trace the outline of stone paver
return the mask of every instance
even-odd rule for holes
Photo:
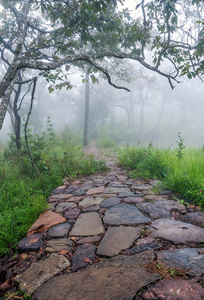
[[[194,248],[185,248],[183,249],[166,250],[158,252],[157,251],[157,256],[158,262],[163,264],[167,267],[171,269],[179,268],[187,272],[188,274],[196,276],[200,276],[200,275],[204,274],[204,255],[200,254],[199,255],[198,249]]]
[[[65,251],[71,251],[72,249],[73,241],[67,238],[60,238],[56,239],[52,239],[47,242],[47,246],[46,247],[45,252],[52,253],[59,252],[64,250]]]
[[[85,243],[85,244],[78,246],[72,258],[72,269],[73,271],[77,271],[79,269],[85,267],[89,264],[94,262],[95,256],[96,246],[94,245]]]
[[[128,188],[120,187],[122,188],[118,187],[106,187],[103,192],[105,194],[112,194],[123,193],[130,192],[132,191]]]
[[[178,210],[180,211],[185,210],[185,206],[178,202],[179,201],[167,200],[159,200],[161,201],[157,201],[150,203],[139,203],[137,206],[138,208],[144,212],[149,214],[152,219],[165,218],[170,218],[171,214],[170,215],[171,210]]]
[[[114,197],[109,197],[111,198],[107,198],[103,201],[102,202],[100,205],[102,207],[110,207],[116,205],[120,203],[121,199]]]
[[[104,223],[114,225],[135,225],[145,223],[150,223],[151,219],[145,216],[135,207],[131,205],[125,204],[119,204],[107,210],[106,211],[105,216],[103,220],[104,220]]]
[[[54,226],[48,230],[47,234],[47,238],[48,240],[52,238],[61,238],[67,235],[71,227],[72,226],[68,223],[62,223],[62,224]]]
[[[103,186],[99,187],[97,187],[89,190],[85,193],[88,195],[99,194],[103,192],[105,187]]]
[[[95,205],[100,205],[100,204],[104,199],[105,198],[98,197],[94,197],[88,196],[90,197],[87,197],[81,201],[79,205],[82,207],[87,207]]]
[[[120,251],[128,248],[131,247],[135,240],[140,236],[142,229],[143,228],[136,227],[138,228],[130,227],[109,227],[105,235],[100,243],[97,251],[97,255],[101,255],[111,257],[119,254]]]
[[[95,264],[91,266],[87,266],[86,268],[73,273],[61,275],[51,279],[35,291],[32,300],[56,300],[56,294],[58,299],[69,300],[77,300],[81,299],[86,300],[124,300],[133,299],[138,290],[150,283],[161,278],[160,275],[153,272],[148,272],[143,263],[150,261],[155,257],[152,251],[147,251],[142,253],[131,256],[125,256],[121,255]]]
[[[24,292],[28,295],[32,294],[33,292],[45,282],[51,278],[55,275],[66,269],[70,264],[68,260],[62,255],[60,255],[52,254],[52,255],[44,260],[42,260],[32,264],[30,268],[29,268],[23,273],[15,277],[15,281],[19,283],[19,289]]]
[[[130,197],[124,198],[124,202],[129,203],[139,203],[144,202],[144,199],[141,197],[137,197],[139,196],[135,197]]]
[[[51,227],[55,225],[57,225],[66,222],[66,219],[59,214],[56,213],[48,210],[46,211],[44,211],[35,222],[28,231],[28,235],[29,235],[36,232],[41,231],[42,231]]]
[[[98,213],[94,212],[87,212],[89,213],[84,213],[80,214],[74,226],[69,235],[72,236],[87,236],[99,234],[105,232],[101,219]]]
[[[163,280],[156,284],[155,286],[148,288],[148,290],[143,293],[143,299],[148,300],[166,299],[167,300],[202,300],[204,297],[204,289],[203,289],[201,284],[192,281],[180,279],[163,279]]]
[[[191,224],[173,220],[167,219],[160,219],[153,222],[152,222],[151,226],[156,229],[151,235],[156,238],[162,238],[166,240],[169,240],[177,244],[194,243],[202,243],[204,239],[204,228],[199,227]]]
[[[24,238],[19,242],[17,248],[19,253],[20,252],[28,252],[37,251],[42,247],[44,243],[42,239],[43,237],[43,235],[39,233],[37,233],[28,236]]]
[[[55,211],[58,213],[60,213],[64,212],[69,209],[72,208],[76,207],[76,204],[71,202],[63,202],[59,204],[58,204]]]
[[[203,227],[204,227],[204,212],[200,212],[200,211],[198,212],[192,212],[187,214],[183,216],[183,220],[186,222],[193,223],[191,224],[197,225]]]

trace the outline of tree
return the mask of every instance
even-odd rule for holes
[[[83,0],[62,0],[58,1],[50,0],[0,0],[3,9],[0,13],[1,20],[0,51],[4,53],[9,62],[0,82],[0,96],[1,100],[0,111],[0,130],[3,123],[13,88],[18,81],[17,76],[19,69],[24,71],[25,80],[27,80],[27,69],[37,70],[37,74],[45,77],[48,82],[55,83],[56,78],[62,82],[54,87],[60,89],[64,86],[68,89],[70,85],[68,78],[69,65],[81,62],[90,64],[106,75],[108,82],[116,88],[127,89],[113,83],[107,70],[100,65],[101,59],[113,57],[120,59],[129,59],[137,61],[146,68],[166,77],[173,88],[173,82],[179,82],[179,76],[187,74],[189,78],[203,75],[203,52],[199,50],[204,39],[188,42],[189,32],[185,29],[185,39],[179,35],[181,19],[182,0],[142,0],[136,7],[137,16],[133,19],[125,8],[122,12],[117,10],[117,4],[125,2],[121,0],[97,0],[93,1]],[[196,10],[196,6],[203,7],[202,1],[194,0],[192,9]],[[149,60],[147,52],[151,48],[153,60]],[[60,68],[65,65],[65,69]],[[53,75],[52,70],[56,70]]]

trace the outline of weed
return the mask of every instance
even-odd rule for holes
[[[178,139],[180,140],[176,141],[177,143],[177,155],[178,159],[181,159],[183,156],[183,150],[185,149],[184,140],[181,136],[181,134],[182,133],[178,132]]]
[[[149,262],[146,266],[147,269],[152,272],[159,273],[162,277],[167,278],[174,277],[178,278],[185,277],[187,271],[177,268],[168,268],[164,265],[166,264],[157,263],[156,261],[151,261],[153,262]]]

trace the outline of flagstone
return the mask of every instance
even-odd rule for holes
[[[52,253],[59,252],[64,250],[67,251],[71,251],[72,249],[73,241],[67,238],[57,238],[59,239],[53,238],[48,241],[45,250],[45,252]]]
[[[64,223],[57,225],[50,228],[47,233],[47,238],[48,240],[52,238],[61,238],[67,235],[71,227],[72,226],[68,223]]]
[[[99,214],[95,212],[89,212],[87,213],[83,213],[79,215],[74,226],[69,235],[70,236],[88,236],[100,234],[105,232],[105,230],[104,228]]]
[[[114,197],[109,197],[111,198],[107,198],[101,202],[100,206],[103,207],[108,207],[113,206],[120,203],[121,199]]]
[[[199,253],[199,249],[195,248],[184,248],[182,249],[165,250],[158,252],[156,252],[157,256],[158,263],[163,264],[168,268],[173,269],[178,268],[185,271],[190,275],[197,276],[201,276],[204,272],[204,255]]]
[[[45,211],[44,211],[35,222],[28,231],[27,235],[29,235],[36,232],[41,232],[55,225],[66,222],[66,219],[59,214],[56,213],[49,210]]]
[[[123,201],[127,203],[137,203],[144,202],[144,201],[143,197],[139,197],[137,196],[135,197],[128,197],[124,198],[124,200]]]
[[[203,227],[204,227],[204,212],[199,211],[197,212],[193,212],[183,215],[183,219],[185,222],[189,222],[195,225],[197,225]]]
[[[97,251],[97,255],[101,255],[111,257],[119,254],[120,251],[128,248],[131,247],[134,242],[140,235],[142,231],[142,227],[109,227],[105,235],[100,243]]]
[[[21,274],[16,276],[13,280],[19,284],[19,289],[23,292],[24,292],[28,295],[30,295],[39,287],[44,283],[54,276],[58,274],[65,269],[70,266],[69,262],[63,255],[51,254],[48,258],[44,259],[32,264],[26,271]]]
[[[113,207],[106,210],[104,219],[104,223],[114,225],[126,225],[133,224],[135,225],[145,223],[150,223],[151,219],[143,215],[139,210],[139,209],[134,206],[126,204],[118,204]]]
[[[204,239],[204,228],[199,227],[191,224],[164,218],[164,219],[155,220],[151,225],[150,230],[152,230],[151,236],[155,238],[161,238],[167,240],[169,240],[177,244],[194,243],[202,243]]]
[[[92,212],[100,210],[100,206],[99,205],[96,205],[92,206],[86,207],[82,209],[82,212]]]
[[[102,236],[96,235],[97,236],[92,236],[84,237],[80,238],[76,243],[76,245],[81,245],[85,243],[91,243],[89,244],[94,243],[98,243],[102,238]]]
[[[185,206],[177,201],[169,200],[162,200],[160,201],[156,201],[149,203],[139,203],[138,202],[137,207],[145,213],[148,213],[152,219],[165,218],[170,218],[171,216],[171,211],[175,209],[181,211],[185,209]]]
[[[77,206],[75,205],[77,204],[70,202],[62,202],[58,204],[55,210],[57,212],[55,213],[60,213],[64,212],[69,209]]]
[[[95,254],[96,246],[91,244],[85,243],[85,244],[78,246],[72,258],[72,269],[73,271],[77,271],[78,269],[86,267],[88,264],[93,263],[95,258]]]
[[[94,265],[88,266],[84,269],[72,273],[61,275],[51,279],[36,290],[32,298],[34,300],[52,300],[61,299],[66,300],[70,299],[75,300],[83,299],[84,300],[128,300],[133,299],[138,291],[143,287],[161,278],[161,276],[153,272],[150,272],[146,269],[145,264],[154,259],[154,255],[152,251],[146,251],[142,253],[130,256],[126,256],[120,255],[113,258],[96,263]]]
[[[135,193],[133,192],[121,192],[123,193],[119,193],[118,197],[120,198],[133,197],[135,196]]]
[[[64,215],[66,219],[76,219],[80,213],[81,211],[81,210],[77,208],[74,208],[69,210],[67,211],[66,211]]]
[[[130,192],[132,191],[128,188],[112,187],[106,187],[103,192],[105,194],[116,194],[126,192]]]
[[[102,193],[105,187],[103,186],[99,186],[101,187],[97,187],[89,190],[85,193],[88,195],[98,194]]]
[[[62,193],[64,194],[59,194],[50,196],[49,198],[49,202],[58,202],[62,200],[66,200],[73,196],[72,194],[66,194]]]
[[[26,252],[32,252],[37,251],[42,247],[44,243],[42,239],[43,237],[43,235],[39,233],[35,233],[23,238],[18,244],[17,248],[19,253]]]
[[[87,207],[95,205],[100,205],[101,203],[104,199],[105,198],[100,197],[96,197],[91,196],[87,197],[80,202],[79,205],[80,206],[84,208]]]

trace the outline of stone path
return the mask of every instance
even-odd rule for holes
[[[107,165],[111,168],[107,173],[82,178],[71,182],[67,181],[61,186],[54,190],[48,200],[50,208],[42,214],[29,230],[27,236],[19,243],[18,248],[17,265],[13,264],[7,272],[7,277],[17,269],[19,274],[13,279],[21,291],[37,300],[81,300],[122,300],[145,299],[196,299],[204,299],[204,213],[197,207],[193,205],[186,206],[174,200],[172,194],[168,191],[164,191],[157,195],[152,192],[154,181],[133,180],[127,177],[124,171],[112,160],[108,160]]]

